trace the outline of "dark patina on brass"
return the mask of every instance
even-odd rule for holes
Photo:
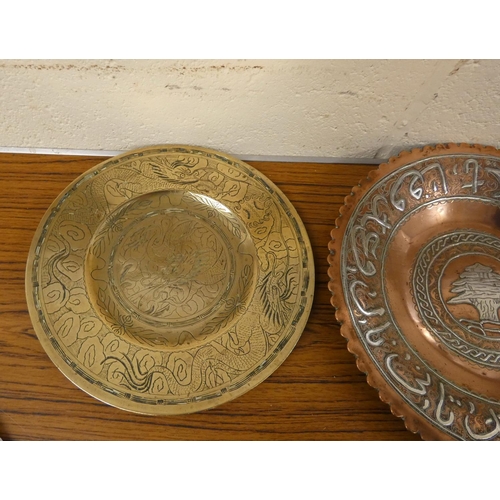
[[[357,358],[358,367],[367,374],[369,384],[378,389],[382,400],[390,404],[393,414],[403,418],[408,429],[419,433],[426,439],[500,440],[500,151],[492,147],[449,144],[413,150],[392,158],[360,183],[346,199],[332,233],[329,261],[330,288],[337,319],[342,325],[342,335],[349,340],[348,348]]]

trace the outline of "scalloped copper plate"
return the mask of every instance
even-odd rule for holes
[[[179,414],[207,409],[239,396],[267,378],[286,358],[300,337],[310,313],[314,288],[314,266],[311,248],[305,228],[291,203],[269,179],[247,164],[217,151],[189,146],[160,146],[136,150],[105,161],[79,177],[54,201],[41,222],[33,240],[26,271],[26,291],[30,315],[40,341],[55,365],[76,385],[94,397],[119,408],[145,414]]]
[[[330,241],[329,271],[332,300],[343,336],[348,339],[348,348],[356,356],[359,369],[368,375],[368,383],[379,390],[380,398],[389,404],[393,413],[403,418],[408,429],[421,434],[424,439],[500,440],[500,151],[491,147],[449,144],[412,150],[390,159],[360,183],[345,200]]]

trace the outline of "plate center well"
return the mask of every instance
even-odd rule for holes
[[[147,194],[134,199],[118,208],[99,227],[89,247],[86,262],[86,279],[91,299],[100,316],[116,331],[128,336],[131,342],[184,347],[208,340],[231,327],[246,309],[252,297],[255,286],[257,261],[255,247],[244,225],[226,206],[207,196],[185,191],[161,191]]]

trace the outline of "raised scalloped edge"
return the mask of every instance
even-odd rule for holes
[[[420,436],[423,440],[448,440],[453,439],[448,435],[443,433],[423,417],[406,405],[396,391],[388,386],[379,371],[370,361],[351,324],[341,283],[336,278],[339,274],[339,256],[346,225],[350,215],[369,185],[372,185],[384,176],[400,167],[417,160],[444,154],[467,153],[500,156],[500,150],[494,147],[477,144],[459,143],[441,143],[402,151],[388,160],[376,169],[371,171],[353,187],[351,193],[344,198],[344,204],[340,207],[339,214],[335,221],[335,227],[330,231],[331,239],[328,244],[329,253],[327,260],[329,265],[328,272],[329,281],[328,287],[332,295],[330,301],[335,310],[335,316],[340,325],[340,333],[347,341],[347,349],[355,357],[357,369],[366,375],[368,384],[377,391],[381,401],[389,405],[392,414],[396,417],[402,419],[407,430]]]

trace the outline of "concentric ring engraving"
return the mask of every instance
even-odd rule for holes
[[[380,390],[381,398],[390,403],[395,413],[404,416],[408,428],[430,438],[500,439],[500,382],[498,333],[500,294],[500,151],[478,146],[445,145],[403,154],[369,175],[346,200],[330,244],[330,288],[333,292],[332,303],[338,308],[337,317],[343,324],[341,333],[349,339],[349,349],[359,357],[358,366],[369,374],[369,382]]]

